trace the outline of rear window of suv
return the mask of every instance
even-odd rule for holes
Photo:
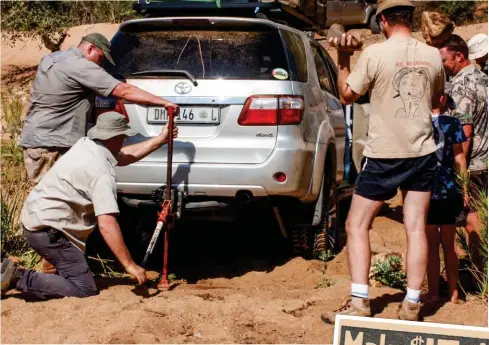
[[[114,37],[111,43],[111,51],[117,66],[106,65],[107,69],[111,74],[121,76],[125,78],[146,78],[150,77],[169,78],[160,74],[146,74],[142,76],[131,76],[135,72],[162,70],[186,70],[199,79],[251,79],[268,80],[283,79],[285,69],[288,80],[294,79],[295,73],[290,72],[284,47],[278,30],[243,31],[209,30],[167,30],[169,31],[118,32]]]

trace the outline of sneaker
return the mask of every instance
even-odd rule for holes
[[[416,303],[411,302],[405,298],[401,304],[400,304],[398,313],[398,317],[400,320],[411,321],[420,321],[420,317],[419,315],[421,307],[421,303],[420,302]]]
[[[13,284],[14,276],[18,264],[6,258],[2,263],[1,266],[1,295],[2,297],[5,293],[14,288]]]
[[[321,315],[321,319],[326,323],[331,324],[335,324],[336,315],[347,315],[352,316],[371,317],[371,312],[369,303],[369,299],[362,299],[362,307],[357,307],[351,303],[351,297],[346,297],[343,301],[339,309],[338,309],[333,312],[328,312]]]

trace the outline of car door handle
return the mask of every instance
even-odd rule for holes
[[[331,111],[330,107],[327,105],[328,106],[324,106],[326,107],[324,108],[327,113],[330,113]]]

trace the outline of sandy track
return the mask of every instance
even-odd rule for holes
[[[346,256],[344,251],[328,264],[324,274],[324,262],[299,258],[284,259],[280,265],[272,264],[259,255],[251,254],[242,260],[230,261],[232,272],[241,272],[242,267],[257,267],[242,273],[213,273],[211,278],[198,279],[195,284],[179,285],[172,291],[159,292],[151,289],[146,292],[134,289],[134,284],[127,280],[97,280],[101,291],[100,295],[85,299],[68,298],[43,302],[24,302],[14,291],[2,303],[2,342],[7,343],[223,343],[331,343],[333,339],[333,327],[320,322],[320,313],[338,306],[349,290],[349,282]],[[487,326],[487,302],[480,299],[472,299],[463,305],[442,304],[438,309],[423,309],[426,322],[451,323],[476,326]],[[393,212],[385,217],[379,217],[374,224],[374,230],[383,236],[389,249],[403,252],[405,247],[405,238],[402,226],[397,220],[398,214]],[[400,290],[388,288],[371,288],[371,297],[375,317],[396,318],[397,307],[403,296]],[[325,277],[336,280],[336,284],[327,288],[317,288],[318,283]],[[189,259],[203,275],[207,274],[204,267],[209,261],[203,260],[202,264]],[[249,251],[253,252],[256,248],[250,246]]]

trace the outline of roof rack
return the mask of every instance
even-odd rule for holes
[[[267,2],[252,0],[139,0],[133,6],[134,10],[148,17],[172,17],[191,16],[195,17],[206,16],[227,16],[253,18],[268,19],[278,23],[290,26],[303,31],[318,31],[319,29],[315,23],[292,7],[283,4],[276,0],[266,0]]]

